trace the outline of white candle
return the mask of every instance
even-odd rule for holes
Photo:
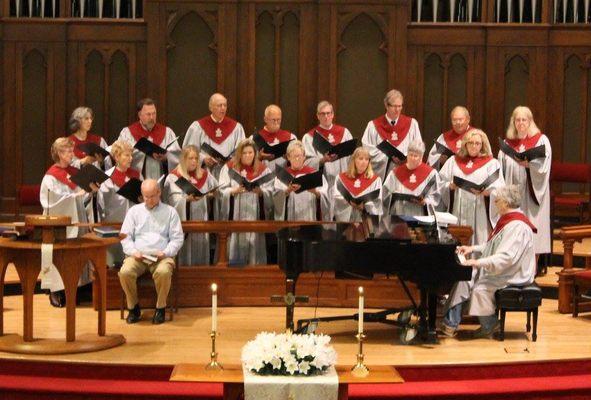
[[[359,287],[358,289],[359,293],[359,305],[358,316],[359,314],[358,321],[358,333],[361,334],[363,333],[364,308],[364,291],[363,287]]]
[[[213,283],[211,286],[212,294],[212,331],[215,332],[217,331],[217,284]]]

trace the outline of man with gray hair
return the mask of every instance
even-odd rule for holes
[[[447,160],[461,149],[461,140],[466,132],[472,128],[470,125],[470,115],[468,109],[462,106],[455,106],[450,114],[452,129],[449,130],[441,134],[436,140],[429,153],[427,163],[437,170],[440,170]]]
[[[384,98],[385,114],[373,120],[368,123],[362,138],[362,144],[369,149],[370,153],[371,161],[374,172],[384,180],[388,172],[398,165],[404,164],[407,153],[409,143],[418,140],[422,140],[418,122],[413,118],[402,114],[403,104],[403,97],[400,91],[393,89],[388,92]],[[391,157],[378,148],[378,145],[385,141],[402,153],[400,157]]]
[[[165,319],[165,309],[175,262],[174,258],[183,244],[184,236],[179,216],[174,208],[160,201],[161,191],[158,182],[152,179],[146,179],[141,186],[141,190],[144,203],[138,204],[129,209],[122,224],[121,233],[127,236],[121,242],[126,257],[119,272],[120,282],[125,293],[128,309],[127,324],[137,323],[141,318],[141,311],[138,300],[137,289],[137,278],[147,270],[151,273],[154,280],[157,294],[156,309],[152,320],[153,324],[162,324]]]
[[[473,280],[469,282],[463,281],[456,284],[449,297],[441,329],[446,336],[454,336],[461,320],[463,303],[469,303],[468,314],[478,318],[482,326],[472,333],[473,338],[489,338],[500,329],[496,314],[495,295],[496,290],[512,285],[520,286],[530,284],[534,281],[536,270],[536,262],[533,239],[536,229],[529,220],[519,209],[521,202],[520,189],[515,185],[499,187],[494,201],[500,217],[486,243],[473,246],[461,246],[456,250],[460,256],[466,256],[472,253],[481,253],[480,257],[466,260],[463,264],[474,269],[476,273]]]
[[[265,108],[264,115],[264,127],[257,132],[264,140],[268,146],[273,146],[296,139],[298,138],[291,132],[281,129],[282,111],[280,107],[274,104],[271,104]],[[284,167],[286,164],[286,159],[284,156],[275,158],[273,154],[266,153],[263,149],[259,149],[259,159],[263,160],[270,170],[274,173],[277,165]]]

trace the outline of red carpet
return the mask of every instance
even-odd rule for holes
[[[486,365],[399,367],[398,370],[405,380],[403,384],[350,385],[349,399],[570,399],[591,399],[591,359],[542,362]],[[94,364],[77,364],[27,361],[6,359],[0,362],[0,400],[49,398],[58,400],[139,399],[221,399],[223,394],[222,384],[168,382],[173,366],[161,366]]]

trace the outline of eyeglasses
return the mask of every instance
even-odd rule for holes
[[[482,145],[482,142],[478,142],[471,141],[467,142],[467,145],[474,145],[472,146]]]
[[[329,112],[318,112],[318,115],[323,116],[333,115],[332,114],[334,113],[331,111]]]

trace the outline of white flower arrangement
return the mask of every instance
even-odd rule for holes
[[[254,340],[247,343],[242,350],[242,362],[247,370],[262,375],[310,375],[319,374],[336,364],[337,354],[333,347],[329,345],[331,338],[325,335],[303,334],[280,334],[263,332],[258,334]]]

